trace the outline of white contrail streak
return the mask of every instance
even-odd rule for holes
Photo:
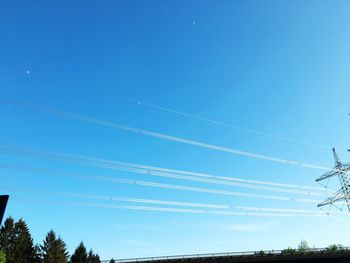
[[[119,170],[136,173],[165,177],[215,184],[249,188],[272,191],[311,195],[322,195],[322,194],[305,190],[312,189],[325,192],[325,190],[321,188],[314,188],[305,186],[301,186],[282,184],[250,180],[211,175],[209,174],[199,173],[149,166],[109,160],[85,156],[41,151],[26,150],[10,147],[0,146],[0,152],[23,155],[58,159],[73,162],[82,165],[110,169]],[[287,189],[282,188],[282,186],[289,188]],[[273,187],[265,186],[267,185],[272,185]],[[300,188],[296,190],[291,188]],[[187,176],[192,175],[194,176]]]
[[[76,120],[108,127],[148,136],[161,139],[180,143],[223,152],[229,153],[231,154],[244,156],[252,158],[265,160],[280,163],[298,166],[315,169],[324,170],[329,170],[329,168],[317,165],[304,163],[270,156],[240,150],[197,141],[180,137],[173,136],[141,129],[106,121],[85,116],[80,115],[73,113],[52,109],[47,107],[39,106],[27,103],[23,103],[16,100],[12,100],[3,98],[0,98],[0,103],[29,108],[33,110],[54,114],[65,118],[72,119]]]
[[[189,118],[201,121],[215,125],[231,128],[258,135],[265,136],[265,137],[280,140],[294,143],[313,147],[322,149],[326,149],[328,150],[332,148],[304,141],[286,137],[273,135],[268,133],[263,132],[252,129],[246,128],[240,126],[227,123],[207,118],[172,109],[154,104],[118,95],[117,97],[126,101],[132,102],[137,104],[143,106],[179,115]]]
[[[308,203],[319,203],[320,200],[309,199],[303,198],[298,198],[282,196],[278,196],[258,194],[247,193],[231,191],[213,189],[207,188],[187,186],[146,181],[138,180],[133,180],[121,178],[102,176],[80,174],[59,172],[53,171],[47,172],[47,171],[43,173],[47,173],[59,176],[67,176],[72,177],[83,178],[91,180],[96,180],[108,182],[119,183],[151,187],[166,189],[181,190],[186,191],[215,194],[229,196],[242,197],[263,199],[283,201],[290,201]],[[0,168],[20,170],[42,173],[41,169],[34,168],[25,166],[21,166],[8,164],[0,164]]]

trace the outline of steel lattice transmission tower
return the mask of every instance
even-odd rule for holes
[[[340,182],[341,188],[332,195],[316,206],[318,207],[328,206],[327,205],[331,206],[337,203],[341,203],[342,205],[346,204],[350,213],[350,177],[347,175],[350,170],[350,164],[342,163],[340,160],[335,148],[333,148],[333,154],[335,162],[335,165],[333,169],[326,173],[316,180],[316,183],[327,179],[328,180],[334,177],[338,177]]]

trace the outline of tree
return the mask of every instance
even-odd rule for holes
[[[88,254],[87,262],[90,263],[100,263],[100,258],[97,253],[95,255],[94,252],[91,250],[93,249],[91,249]]]
[[[113,257],[110,261],[110,263],[115,263],[115,259],[114,261]]]
[[[15,227],[14,229],[15,233],[14,248],[15,261],[12,262],[21,263],[31,263],[38,262],[39,257],[33,243],[33,240],[29,231],[29,229],[27,225],[23,219],[20,219],[19,221],[15,223]],[[8,263],[12,263],[8,258]]]
[[[6,256],[6,263],[34,263],[39,262],[39,256],[33,244],[33,240],[30,234],[28,227],[25,222],[21,219],[15,223],[13,218],[10,217],[5,220],[4,226],[1,228],[0,235],[0,249],[2,249]]]
[[[57,239],[55,232],[52,230],[47,233],[42,246],[40,246],[42,255],[43,263],[67,263],[69,258],[65,243],[64,242],[59,236]]]
[[[15,223],[13,218],[9,216],[5,221],[3,226],[0,231],[0,248],[6,256],[7,261],[8,263],[15,262],[14,246],[15,242]]]
[[[74,252],[71,257],[71,263],[85,263],[89,262],[87,260],[88,257],[85,245],[81,242]]]
[[[328,246],[326,249],[327,252],[333,252],[331,253],[340,252],[344,252],[346,250],[343,246],[339,244],[337,245],[338,244],[335,244]]]
[[[308,244],[305,240],[301,240],[301,241],[298,247],[298,251],[301,252],[305,252],[309,250],[310,248]]]
[[[6,263],[6,259],[5,254],[1,249],[0,251],[0,263]]]
[[[286,249],[282,250],[282,254],[293,254],[297,251],[296,250],[290,247],[289,247]]]
[[[41,250],[41,248],[39,244],[36,244],[34,247],[35,257],[34,262],[38,263],[42,263]]]

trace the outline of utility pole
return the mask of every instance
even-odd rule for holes
[[[5,210],[9,197],[9,195],[0,195],[0,227],[2,222],[2,221]]]
[[[346,204],[350,213],[350,179],[347,173],[350,171],[350,164],[342,163],[340,160],[335,148],[333,148],[333,153],[335,164],[334,168],[329,171],[316,180],[316,183],[327,179],[328,180],[335,177],[339,178],[341,188],[329,197],[322,202],[317,205],[317,207],[331,206],[337,203]]]

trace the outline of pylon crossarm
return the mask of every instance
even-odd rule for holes
[[[317,205],[317,207],[323,207],[321,206],[331,205],[337,202],[339,202],[345,200],[342,190],[341,188],[340,190],[339,190],[332,196],[326,199]]]
[[[320,177],[317,180],[316,178],[316,182],[320,182],[321,181],[332,177],[338,175],[338,170],[336,169],[332,169],[334,170],[331,170],[328,172],[324,174]]]

